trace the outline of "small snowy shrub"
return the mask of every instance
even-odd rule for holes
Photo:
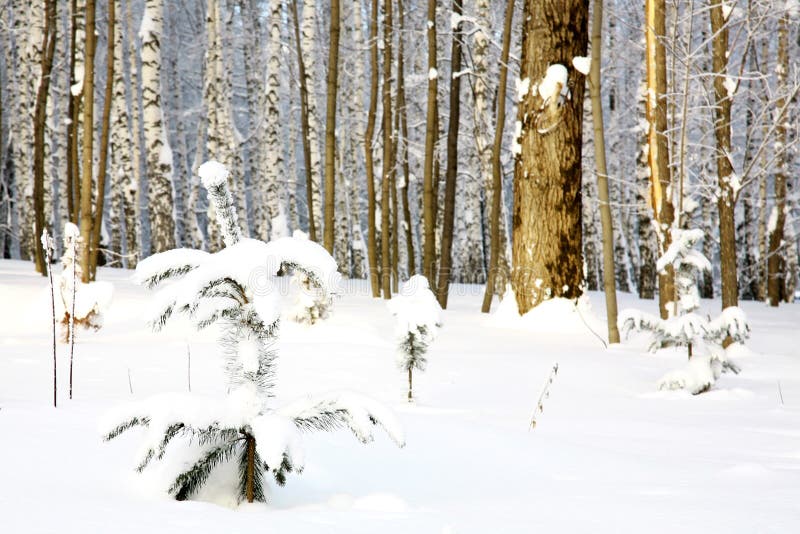
[[[104,439],[109,440],[136,426],[146,427],[145,442],[136,468],[140,472],[154,460],[163,459],[171,442],[178,436],[188,437],[203,448],[202,454],[183,468],[167,490],[178,500],[187,499],[206,483],[210,474],[218,465],[233,462],[238,466],[239,480],[237,495],[239,501],[265,501],[264,475],[271,475],[279,485],[284,484],[288,473],[302,471],[304,458],[297,431],[332,430],[347,426],[364,444],[372,439],[371,427],[381,425],[398,445],[404,445],[402,430],[393,415],[377,402],[353,393],[335,393],[307,399],[282,407],[271,406],[280,313],[273,277],[287,268],[303,274],[330,295],[330,285],[337,282],[335,262],[323,247],[308,240],[283,238],[268,243],[242,238],[226,183],[227,169],[215,162],[208,162],[198,170],[216,208],[226,248],[213,254],[197,250],[176,249],[149,257],[137,265],[136,280],[150,289],[166,283],[157,293],[152,325],[158,331],[176,314],[187,315],[200,330],[216,323],[220,328],[219,344],[224,361],[229,393],[222,402],[193,395],[160,396],[127,406],[104,424]]]
[[[79,229],[75,224],[67,222],[64,228],[63,237],[64,251],[61,261],[63,270],[58,279],[55,303],[56,313],[60,327],[60,340],[64,343],[69,342],[72,314],[74,310],[74,328],[80,327],[87,330],[99,330],[103,324],[103,313],[107,308],[111,300],[113,292],[113,287],[110,283],[97,281],[88,283],[80,282],[83,272],[79,263],[79,259],[83,248],[83,243]]]
[[[287,273],[293,271],[293,275],[290,281],[290,290],[294,300],[285,314],[289,320],[304,324],[313,324],[328,317],[332,308],[333,300],[331,292],[327,290],[327,285],[292,265],[286,265]],[[307,234],[300,231],[295,231],[292,236],[296,240],[308,240]]]
[[[618,321],[621,334],[625,337],[636,331],[650,332],[652,336],[649,350],[653,352],[664,347],[685,345],[690,362],[685,368],[668,374],[659,381],[659,389],[685,389],[693,394],[704,392],[710,388],[723,371],[730,370],[738,374],[739,368],[727,358],[722,346],[724,340],[728,338],[737,343],[743,343],[749,336],[749,329],[744,312],[739,307],[727,307],[717,319],[711,320],[695,312],[701,304],[695,278],[699,272],[711,269],[710,261],[693,247],[704,237],[700,229],[685,230],[673,229],[672,234],[672,244],[657,263],[657,271],[662,271],[669,265],[674,266],[678,314],[665,319],[636,310],[627,309],[620,313]]]
[[[396,334],[398,342],[398,365],[408,373],[408,401],[412,402],[412,376],[413,368],[424,372],[427,362],[426,353],[436,334],[436,330],[442,323],[442,310],[437,300],[429,288],[429,282],[424,276],[414,275],[403,286],[400,294],[392,298],[387,304],[391,312],[396,317]]]

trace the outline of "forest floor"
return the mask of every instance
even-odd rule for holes
[[[428,371],[415,374],[415,404],[405,402],[406,376],[395,365],[392,319],[383,301],[369,298],[365,283],[348,283],[330,319],[312,327],[283,322],[275,397],[282,401],[335,389],[352,389],[389,404],[404,425],[407,443],[401,450],[380,432],[373,443],[363,447],[347,431],[303,435],[307,461],[302,475],[290,475],[285,487],[270,487],[269,503],[237,506],[214,488],[225,481],[222,473],[193,502],[175,502],[167,494],[162,461],[138,475],[133,469],[139,429],[106,444],[100,438],[97,421],[114,406],[162,392],[188,390],[187,346],[191,353],[192,393],[225,394],[213,331],[198,333],[181,322],[156,335],[145,326],[145,314],[151,301],[146,290],[130,283],[130,271],[101,269],[97,278],[114,282],[114,301],[101,331],[79,334],[74,363],[74,400],[68,400],[68,346],[58,345],[59,405],[52,407],[52,357],[48,281],[34,273],[30,263],[0,260],[0,530],[4,533],[196,533],[243,532],[307,533],[623,532],[784,533],[800,531],[800,304],[771,309],[760,303],[742,303],[752,325],[751,353],[739,357],[740,375],[724,374],[710,392],[694,397],[682,392],[658,392],[655,384],[661,376],[685,363],[679,354],[648,355],[641,340],[607,349],[582,321],[554,313],[537,321],[520,321],[501,314],[492,317],[479,313],[482,287],[455,285],[440,335],[430,350]],[[560,369],[534,431],[528,425],[544,383],[556,361]],[[591,293],[592,316],[582,318],[603,335],[603,294]],[[655,304],[623,293],[619,304],[655,312]],[[719,301],[703,301],[704,309],[716,315]]]

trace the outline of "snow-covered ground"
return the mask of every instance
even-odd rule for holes
[[[81,334],[75,350],[74,401],[67,398],[68,353],[59,345],[59,407],[52,408],[52,359],[48,283],[23,262],[0,261],[0,532],[11,533],[312,532],[373,533],[554,532],[776,532],[800,532],[800,305],[785,305],[776,310],[759,303],[742,303],[752,325],[751,354],[740,357],[741,375],[724,374],[710,392],[699,396],[655,390],[658,378],[685,363],[680,356],[647,355],[641,342],[606,349],[584,323],[603,333],[603,295],[591,294],[594,316],[518,321],[508,314],[491,317],[479,313],[482,287],[454,286],[444,323],[430,351],[427,372],[414,375],[415,405],[405,403],[406,375],[396,367],[393,319],[384,302],[369,298],[366,284],[346,281],[332,318],[312,327],[283,322],[276,393],[281,401],[334,389],[351,389],[379,399],[391,407],[405,426],[407,446],[400,450],[382,433],[365,448],[345,432],[304,435],[307,461],[303,475],[290,475],[286,487],[271,488],[270,503],[227,507],[210,488],[199,497],[217,502],[176,502],[167,496],[163,470],[157,463],[140,476],[133,471],[138,429],[108,443],[101,442],[97,425],[104,413],[122,403],[163,392],[188,390],[187,350],[191,352],[191,392],[221,396],[225,391],[213,331],[198,334],[181,323],[155,335],[144,324],[152,295],[129,281],[130,271],[101,269],[97,278],[115,283],[114,301],[101,331]],[[556,361],[560,368],[535,430],[527,427],[544,383]],[[621,307],[634,306],[655,312],[655,304],[621,294]],[[720,304],[711,300],[702,305],[715,314]]]

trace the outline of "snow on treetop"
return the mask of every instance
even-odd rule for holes
[[[656,267],[658,272],[663,271],[669,264],[678,267],[682,264],[686,264],[693,265],[697,270],[702,271],[711,270],[711,265],[708,259],[701,253],[693,248],[704,236],[703,230],[699,229],[681,230],[675,229],[671,231],[672,238],[672,242],[666,252],[658,259]]]
[[[269,267],[274,269],[273,274],[277,274],[283,264],[301,267],[304,272],[317,278],[316,282],[320,284],[322,289],[329,293],[335,292],[341,278],[335,261],[325,248],[315,242],[295,236],[297,237],[285,237],[273,240],[265,244],[265,252]]]
[[[147,257],[137,264],[135,272],[132,278],[135,283],[149,287],[153,287],[165,278],[160,274],[170,271],[182,270],[184,273],[199,266],[204,261],[208,258],[209,253],[199,250],[182,248],[167,251]]]
[[[429,281],[423,275],[415,275],[403,284],[399,295],[395,296],[386,304],[390,311],[397,319],[398,330],[409,331],[415,331],[420,326],[425,327],[431,336],[435,336],[436,327],[442,325],[442,309],[434,295],[429,288]]]
[[[208,189],[222,184],[226,182],[229,175],[229,172],[223,164],[214,160],[209,160],[201,165],[198,169],[198,173],[204,186]]]
[[[70,237],[71,238],[75,238],[80,237],[80,231],[78,226],[71,222],[67,222],[64,226],[63,232],[64,238]]]
[[[550,99],[558,97],[560,95],[565,97],[568,93],[568,89],[567,85],[568,73],[566,67],[560,64],[552,64],[547,69],[545,77],[538,85],[538,92],[542,99],[546,101]]]

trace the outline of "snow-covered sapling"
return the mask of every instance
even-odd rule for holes
[[[108,282],[101,281],[86,283],[80,282],[83,272],[79,262],[81,251],[84,245],[78,228],[74,223],[66,222],[63,233],[64,251],[61,261],[63,269],[58,281],[58,288],[56,302],[57,315],[61,326],[61,342],[74,342],[75,328],[80,327],[89,330],[97,330],[101,328],[103,323],[103,313],[107,308],[112,298],[113,286]]]
[[[405,444],[402,431],[394,416],[377,402],[353,393],[336,393],[275,408],[270,404],[275,377],[280,308],[273,277],[288,268],[301,272],[329,294],[337,281],[335,260],[322,247],[312,241],[283,238],[267,243],[242,237],[223,177],[228,173],[222,165],[212,162],[201,166],[200,173],[215,205],[226,247],[213,255],[199,250],[176,249],[149,257],[137,265],[136,279],[148,288],[155,288],[168,281],[157,293],[152,326],[158,331],[176,314],[186,315],[201,329],[217,324],[220,328],[219,340],[229,391],[223,402],[194,395],[166,395],[133,404],[108,419],[103,436],[109,441],[134,426],[147,427],[146,442],[136,468],[141,472],[153,459],[162,460],[172,439],[180,436],[189,437],[202,447],[202,453],[177,475],[167,491],[178,500],[187,499],[206,483],[211,472],[219,465],[231,462],[237,466],[239,475],[237,494],[239,501],[265,501],[264,475],[270,474],[282,486],[288,473],[302,471],[304,460],[298,431],[331,430],[344,426],[349,427],[361,442],[372,440],[371,426],[382,425],[399,446]]]
[[[293,276],[290,281],[290,287],[293,297],[293,301],[285,313],[285,317],[299,323],[312,325],[327,318],[330,314],[333,304],[332,294],[325,290],[326,285],[311,277],[303,271],[287,265],[287,269],[294,270]],[[308,236],[304,232],[296,230],[293,235],[294,240],[307,240]]]
[[[426,354],[431,343],[435,337],[437,328],[442,325],[442,310],[436,298],[430,290],[428,281],[423,275],[415,275],[402,285],[400,294],[392,298],[387,304],[391,312],[396,317],[396,326],[398,365],[407,372],[408,380],[408,401],[413,402],[413,368],[424,372],[427,362]]]
[[[709,260],[693,247],[703,238],[703,230],[695,229],[686,230],[672,229],[672,243],[663,256],[658,259],[657,270],[662,272],[670,264],[674,269],[677,301],[668,306],[668,311],[678,310],[665,320],[653,315],[631,309],[623,310],[619,315],[619,327],[622,335],[626,337],[636,331],[650,332],[652,336],[650,347],[651,353],[666,346],[685,346],[690,362],[686,369],[667,374],[659,383],[660,389],[687,389],[694,394],[708,391],[722,371],[729,370],[739,373],[738,367],[726,357],[722,344],[726,338],[742,344],[749,336],[749,329],[744,312],[739,307],[728,307],[714,321],[695,312],[701,306],[696,277],[698,273],[712,269]]]

